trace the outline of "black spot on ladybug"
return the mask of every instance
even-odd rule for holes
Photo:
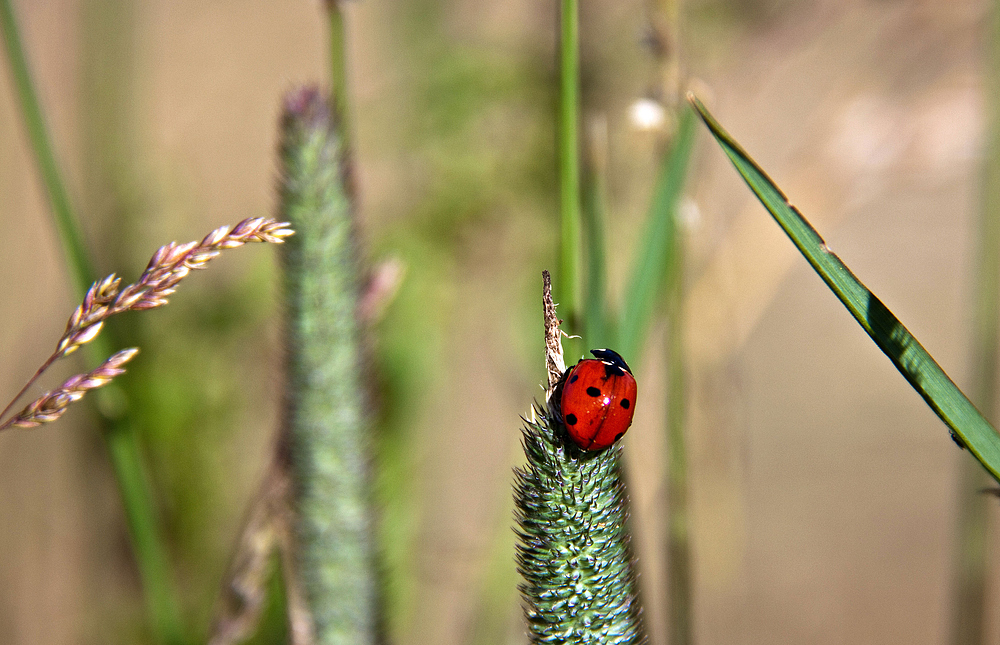
[[[571,426],[576,424],[578,420],[577,419],[576,415],[572,414],[568,414],[565,418],[566,424]]]
[[[601,396],[601,391],[597,387],[589,386],[586,391],[588,395],[595,398]]]
[[[622,399],[620,403],[620,404],[624,409],[628,409],[630,407],[630,403],[628,399]]]
[[[573,383],[577,381],[579,379],[579,375],[575,374],[569,379],[569,383]]]
[[[622,432],[615,436],[614,442],[616,442],[621,439],[625,432]]]

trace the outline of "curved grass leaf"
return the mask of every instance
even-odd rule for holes
[[[748,185],[816,271],[880,348],[892,361],[900,372],[951,430],[953,438],[968,449],[996,480],[1000,482],[1000,436],[916,339],[870,290],[861,283],[841,260],[827,248],[823,240],[766,174],[722,127],[693,95],[688,95],[689,100],[717,141]]]

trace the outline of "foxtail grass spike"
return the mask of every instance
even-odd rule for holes
[[[520,585],[531,643],[589,643],[607,645],[647,643],[638,596],[630,539],[627,529],[628,502],[621,474],[621,445],[597,452],[584,452],[570,442],[557,416],[553,399],[563,364],[559,325],[551,295],[550,277],[545,271],[543,300],[545,319],[546,359],[549,375],[548,402],[535,407],[531,419],[524,419],[523,444],[528,463],[515,471],[515,502],[518,540],[517,565],[524,582]]]
[[[286,420],[297,516],[298,566],[318,645],[360,645],[376,642],[376,588],[368,480],[369,430],[364,408],[357,314],[360,281],[352,213],[341,134],[326,99],[314,88],[292,91],[285,100],[280,147],[281,163],[281,214],[298,233],[284,247],[288,315],[287,332],[288,387]]]
[[[521,586],[531,643],[586,643],[618,645],[645,643],[629,537],[626,530],[627,500],[621,476],[621,448],[617,445],[596,454],[587,454],[568,443],[551,406],[537,408],[532,420],[525,420],[523,442],[528,464],[516,472],[515,497],[518,530],[517,564],[524,581]]]

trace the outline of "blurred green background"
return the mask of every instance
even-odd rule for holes
[[[539,271],[556,267],[557,201],[555,139],[557,3],[520,0],[367,0],[346,3],[354,163],[368,264],[397,259],[405,269],[399,291],[372,327],[373,381],[379,412],[380,487],[392,637],[399,643],[524,642],[512,557],[510,469],[521,461],[518,418],[543,391]],[[696,633],[700,643],[940,643],[946,635],[955,491],[959,453],[940,422],[857,327],[742,184],[702,132],[683,212],[689,246],[685,303]],[[983,53],[988,5],[980,1],[691,0],[683,5],[683,62],[695,89],[860,276],[905,323],[961,385],[966,369],[969,288],[983,125]],[[198,239],[216,226],[274,212],[276,122],[281,94],[301,82],[327,82],[327,22],[320,2],[36,0],[14,3],[58,154],[101,272],[135,279],[156,247],[170,240]],[[123,318],[118,332],[143,349],[127,374],[188,623],[194,634],[204,634],[243,515],[267,463],[281,396],[280,304],[274,249],[253,246],[224,256],[186,281],[166,309]],[[104,446],[84,405],[50,427],[0,434],[0,643],[147,643],[138,580]],[[661,134],[636,127],[630,108],[658,85],[644,1],[582,2],[583,120],[607,122],[609,285],[618,299],[652,191]],[[0,268],[2,391],[13,394],[50,352],[75,304],[7,73],[0,75],[0,217],[6,231]],[[657,642],[662,642],[663,328],[657,327],[639,359],[640,406],[626,442],[646,608]],[[76,356],[34,392],[84,366]],[[998,616],[1000,598],[988,597],[988,616]]]

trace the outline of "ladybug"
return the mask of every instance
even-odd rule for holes
[[[590,351],[597,359],[584,359],[568,370],[565,377],[560,400],[564,424],[573,442],[584,450],[601,450],[613,444],[624,434],[632,423],[636,398],[637,385],[630,369],[620,355],[610,349],[595,349]]]

